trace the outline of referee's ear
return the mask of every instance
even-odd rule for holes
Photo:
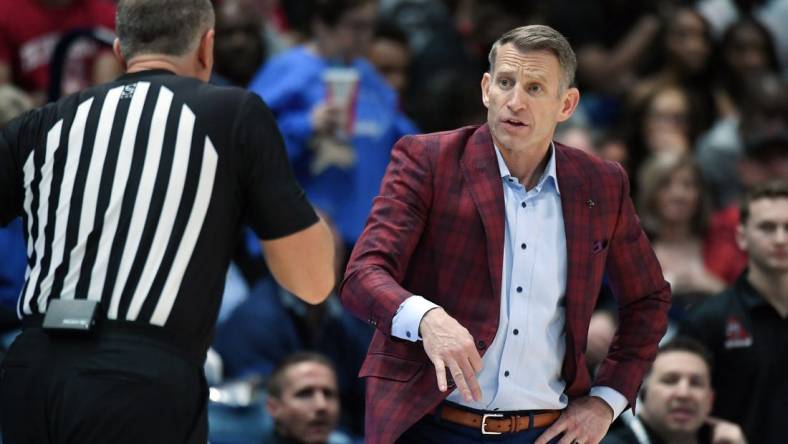
[[[197,77],[205,82],[209,81],[212,72],[214,59],[214,43],[215,33],[214,29],[210,29],[202,35],[200,41],[197,51],[197,66],[195,66]]]
[[[124,70],[126,69],[127,65],[125,60],[122,54],[121,49],[120,43],[118,38],[115,38],[114,42],[113,43],[113,51],[115,56],[119,63],[123,66]]]

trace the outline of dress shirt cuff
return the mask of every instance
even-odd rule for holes
[[[420,323],[424,315],[429,311],[435,308],[439,308],[439,306],[418,295],[413,295],[405,300],[399,307],[392,321],[392,336],[402,339],[414,342],[421,340],[419,329]]]
[[[613,411],[613,418],[614,422],[618,416],[625,410],[628,404],[627,400],[621,393],[614,389],[606,386],[596,386],[591,388],[590,392],[590,396],[594,396],[600,398],[608,404]]]

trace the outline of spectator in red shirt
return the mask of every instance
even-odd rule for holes
[[[55,47],[62,36],[74,29],[97,27],[104,28],[109,32],[114,32],[115,4],[109,0],[0,0],[0,83],[14,83],[30,93],[36,103],[43,103],[46,97],[45,92],[49,86],[50,64]],[[75,43],[70,50],[64,68],[62,94],[73,93],[90,85],[111,80],[122,72],[121,67],[114,59],[111,50],[103,51],[98,44],[92,41],[85,40]]]

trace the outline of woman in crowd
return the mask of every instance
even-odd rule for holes
[[[629,153],[630,178],[633,178],[632,188],[636,192],[639,185],[634,179],[645,160],[655,154],[670,153],[680,155],[692,153],[700,124],[700,118],[697,103],[686,89],[677,84],[666,84],[655,89],[641,101],[639,105],[631,111],[627,142]]]
[[[638,107],[642,100],[653,95],[656,90],[662,89],[667,85],[679,85],[693,96],[692,100],[697,103],[697,118],[701,129],[707,129],[715,119],[716,111],[714,96],[713,70],[716,50],[710,27],[704,17],[691,7],[684,6],[677,9],[664,19],[661,37],[657,41],[660,47],[655,52],[656,56],[651,62],[643,79],[633,90],[629,98],[630,106]]]
[[[640,190],[638,198],[639,212],[644,228],[649,235],[666,279],[671,283],[674,297],[674,306],[678,311],[673,314],[681,317],[681,309],[687,307],[702,298],[717,293],[726,287],[724,281],[712,272],[715,260],[722,260],[709,255],[711,245],[705,240],[711,206],[698,165],[689,154],[663,153],[652,157],[644,164],[640,176]]]
[[[768,72],[780,74],[780,66],[773,38],[767,28],[753,17],[743,17],[729,27],[723,35],[720,46],[721,64],[718,99],[717,101],[720,114],[724,116],[737,112],[737,104],[743,99],[739,96],[743,90],[741,86],[748,76],[759,75]]]

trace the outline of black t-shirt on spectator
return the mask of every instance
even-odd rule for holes
[[[631,420],[631,424],[620,424],[611,428],[600,444],[670,444],[657,435],[657,433],[644,421],[639,417]],[[712,444],[711,431],[709,425],[703,425],[697,432],[696,436],[698,444]]]
[[[175,336],[207,349],[220,302],[226,271],[243,222],[252,227],[261,239],[272,239],[290,234],[314,224],[318,219],[292,174],[283,143],[272,114],[257,96],[241,89],[218,87],[163,71],[143,71],[122,76],[114,82],[88,89],[23,115],[0,132],[0,224],[4,225],[21,214],[24,218],[28,255],[27,281],[17,306],[22,318],[43,314],[51,298],[86,298],[100,300],[100,312],[110,320],[163,327]]]
[[[715,400],[712,415],[740,424],[749,443],[785,443],[787,426],[785,416],[788,406],[788,324],[788,318],[783,318],[758,292],[747,280],[746,270],[731,288],[700,305],[690,313],[680,326],[680,332],[700,340],[713,353],[714,365],[712,376],[712,384],[715,391]]]

